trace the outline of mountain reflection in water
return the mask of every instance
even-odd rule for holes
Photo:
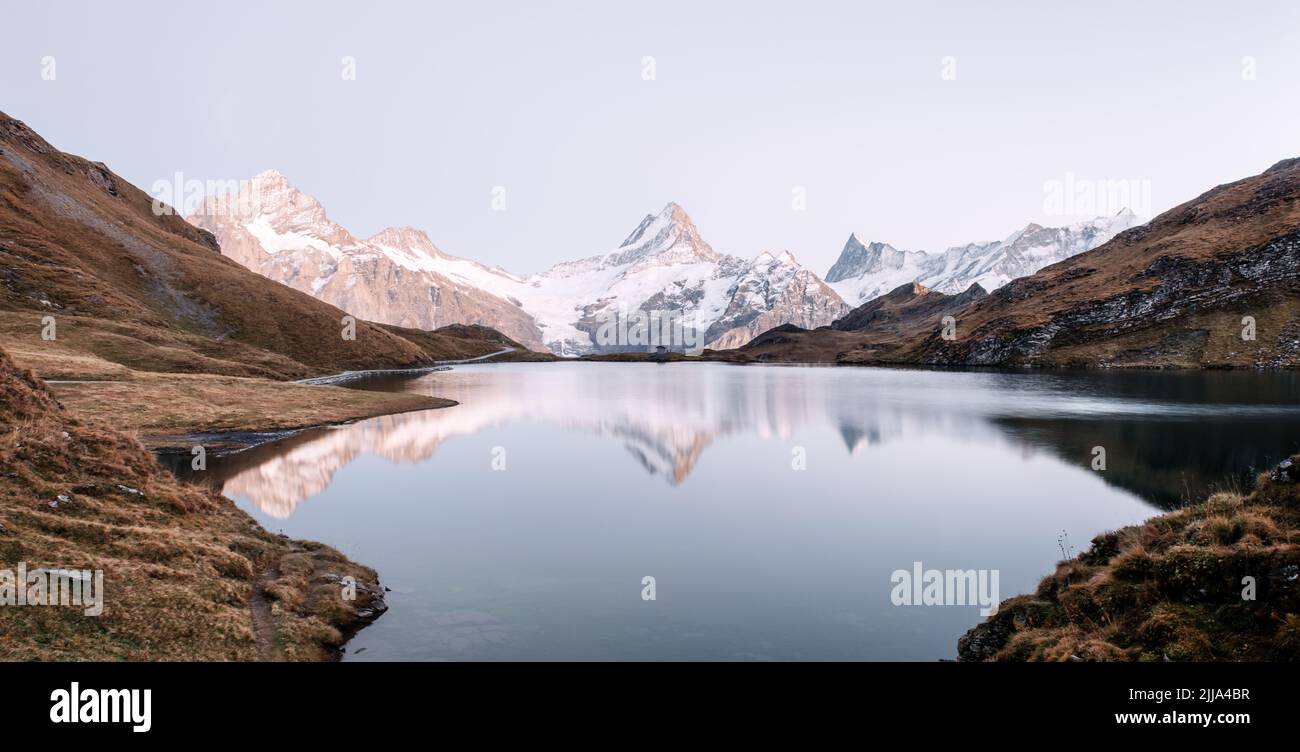
[[[891,573],[917,566],[998,571],[1001,598],[1033,590],[1062,554],[1058,538],[1079,551],[1097,533],[1135,523],[1212,487],[1247,484],[1251,467],[1261,468],[1300,448],[1294,376],[1248,373],[1044,373],[674,364],[544,363],[461,366],[419,378],[375,380],[357,387],[413,391],[458,400],[457,406],[305,432],[280,442],[209,461],[206,477],[264,525],[296,537],[323,541],[379,571],[391,609],[350,641],[345,660],[748,660],[931,660],[954,656],[957,637],[981,619],[978,606],[900,607],[891,603]],[[644,576],[656,577],[658,599],[645,602],[640,595]],[[1106,449],[1107,469],[1091,470],[1094,446]]]
[[[273,518],[286,519],[299,504],[326,490],[339,470],[366,452],[399,464],[428,460],[446,440],[514,422],[537,422],[598,435],[619,443],[646,473],[674,486],[685,482],[715,440],[742,433],[786,441],[802,426],[819,423],[835,426],[849,455],[903,437],[937,434],[974,441],[999,432],[1029,451],[1049,452],[1068,464],[1090,469],[1094,446],[1107,448],[1107,468],[1098,476],[1166,510],[1218,488],[1248,485],[1253,473],[1300,449],[1300,408],[1295,401],[1298,384],[1295,374],[1122,372],[1118,373],[948,372],[905,370],[725,366],[698,364],[663,366],[585,363],[467,366],[418,378],[384,377],[353,383],[354,388],[418,392],[459,401],[451,408],[381,417],[339,427],[309,430],[281,441],[212,460],[201,479],[248,499]]]

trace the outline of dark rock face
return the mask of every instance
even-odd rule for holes
[[[1291,459],[1287,459],[1282,462],[1271,472],[1270,477],[1273,481],[1279,483],[1294,484],[1300,481],[1300,466]]]
[[[979,662],[991,660],[1006,644],[1014,632],[1012,621],[1000,613],[989,617],[987,621],[972,628],[959,638],[957,645],[958,660],[964,662]]]

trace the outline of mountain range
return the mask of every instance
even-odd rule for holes
[[[978,242],[950,248],[941,254],[901,250],[882,242],[865,243],[855,234],[850,236],[836,262],[824,279],[850,306],[857,306],[912,281],[944,294],[961,293],[976,283],[987,291],[992,291],[1017,278],[1030,275],[1044,267],[1099,246],[1119,233],[1144,221],[1130,210],[1125,209],[1114,215],[1064,227],[1045,227],[1032,223],[1001,241]]]
[[[1300,157],[1281,161],[1259,174],[1219,186],[1140,225],[1123,231],[1107,242],[1008,283],[985,295],[981,289],[952,296],[913,282],[902,285],[877,301],[868,302],[832,326],[812,331],[789,325],[772,329],[725,358],[739,360],[985,366],[1294,368],[1300,365]]]
[[[390,229],[360,241],[329,220],[319,203],[295,190],[276,172],[259,175],[249,196],[212,197],[192,224],[171,213],[158,213],[151,198],[99,163],[62,153],[16,119],[0,114],[0,330],[14,360],[48,375],[81,374],[113,379],[126,369],[291,379],[350,369],[402,366],[483,355],[520,345],[573,355],[598,350],[601,318],[620,311],[681,310],[694,315],[706,342],[727,359],[955,365],[1296,367],[1300,357],[1300,159],[1287,159],[1255,176],[1221,185],[1139,226],[1130,212],[1066,228],[1030,226],[1000,242],[962,246],[934,256],[852,238],[824,281],[785,252],[745,260],[713,250],[678,204],[646,216],[616,249],[523,277],[443,253],[420,230]],[[358,317],[355,340],[338,336],[345,311]],[[58,338],[41,337],[44,320],[57,318]],[[500,325],[507,335],[482,327],[442,326],[462,322]],[[901,268],[905,282],[884,289]],[[1041,264],[1047,264],[1028,276],[1006,279]],[[836,285],[856,303],[844,304]]]
[[[737,346],[768,328],[785,322],[810,327],[826,325],[848,310],[836,294],[788,253],[763,253],[751,261],[716,252],[705,242],[684,209],[671,202],[657,214],[647,215],[615,250],[559,265],[525,278],[440,251],[422,230],[392,227],[362,241],[328,218],[318,201],[291,186],[281,174],[269,170],[245,182],[239,192],[209,198],[188,218],[192,224],[212,232],[226,255],[267,277],[313,295],[361,317],[402,326],[430,328],[456,323],[488,325],[529,347],[567,356],[647,348],[632,342],[599,341],[601,323],[643,311],[664,311],[680,315],[700,342],[715,347]]]
[[[442,252],[421,229],[389,228],[369,238],[359,239],[331,220],[317,200],[293,187],[282,174],[269,170],[245,181],[237,192],[209,197],[188,219],[213,234],[224,254],[262,275],[308,293],[363,318],[406,327],[431,328],[457,323],[486,325],[531,348],[566,356],[648,350],[648,342],[608,336],[616,328],[601,325],[650,312],[681,317],[690,342],[669,341],[669,349],[736,348],[771,328],[787,324],[809,329],[829,325],[856,305],[882,295],[903,282],[918,281],[956,292],[978,282],[988,289],[1092,247],[1138,221],[1131,212],[1062,229],[1031,225],[1002,241],[969,244],[938,255],[898,250],[884,243],[864,244],[853,234],[824,281],[788,252],[763,252],[751,260],[713,250],[682,207],[670,202],[657,214],[647,214],[618,247],[525,277]]]

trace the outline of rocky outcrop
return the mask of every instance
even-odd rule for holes
[[[1295,484],[1300,483],[1300,465],[1291,459],[1287,459],[1282,462],[1271,472],[1270,477],[1274,483],[1285,484]]]

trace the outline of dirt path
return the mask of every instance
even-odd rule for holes
[[[252,626],[258,649],[260,661],[284,661],[285,658],[276,638],[277,634],[272,613],[271,600],[266,593],[265,588],[266,584],[280,577],[280,563],[278,558],[255,580],[250,601],[250,611]]]

